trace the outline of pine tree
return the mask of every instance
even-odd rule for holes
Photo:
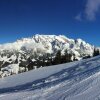
[[[61,64],[61,51],[59,49],[58,52],[57,51],[54,61],[55,66],[57,64]]]
[[[68,53],[67,49],[66,51],[65,49],[65,62],[71,62],[71,60],[72,54]]]
[[[30,56],[27,60],[28,66],[27,65],[28,69],[28,70],[32,70],[34,65],[34,64],[31,59]]]
[[[96,56],[100,54],[99,49],[95,50],[97,49],[94,49],[93,56]]]

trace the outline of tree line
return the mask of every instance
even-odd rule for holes
[[[29,63],[27,67],[28,67],[29,70],[35,69],[34,68],[35,65],[37,68],[48,66],[60,64],[71,62],[74,60],[74,61],[78,59],[75,59],[75,55],[73,54],[68,53],[66,49],[65,52],[62,56],[61,51],[62,50],[58,50],[55,56],[54,56],[51,54],[46,54],[42,56],[40,56],[37,60],[36,58],[34,62],[30,59],[32,58],[28,58],[28,63]],[[72,55],[74,57],[72,61]]]
[[[34,68],[35,65],[37,68],[48,66],[60,64],[66,63],[74,61],[77,61],[77,59],[76,59],[74,54],[68,53],[68,52],[66,49],[65,51],[63,55],[62,55],[60,50],[58,50],[55,56],[54,56],[50,54],[46,54],[42,56],[41,56],[37,59],[35,59],[37,60],[33,62],[29,57],[28,61],[29,63],[27,67],[28,67],[29,70],[35,69]],[[93,56],[94,57],[100,55],[100,53],[99,49],[94,49]],[[82,58],[85,59],[92,57],[89,55],[84,57]]]

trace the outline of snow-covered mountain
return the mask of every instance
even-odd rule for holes
[[[55,51],[59,49],[63,51],[63,50],[67,49],[71,52],[72,52],[78,56],[80,56],[80,58],[83,54],[88,55],[92,55],[93,51],[93,49],[94,47],[88,43],[87,43],[81,39],[73,40],[75,39],[70,39],[62,35],[57,36],[55,35],[39,35],[37,34],[30,38],[24,38],[13,43],[8,43],[1,45],[0,46],[0,52],[2,52],[2,53],[7,51],[11,52],[11,51],[15,52],[13,51],[18,51],[22,53],[26,51],[28,51],[32,50],[33,54],[34,52],[41,53],[55,53]]]
[[[53,66],[41,68],[20,74],[11,76],[1,79],[0,80],[0,100],[100,100],[100,56],[99,56],[92,58],[74,62]]]
[[[17,42],[2,44],[0,46],[0,67],[4,73],[4,71],[8,71],[7,67],[10,69],[9,72],[19,73],[15,71],[16,72],[12,71],[15,69],[12,66],[14,63],[16,67],[17,66],[18,70],[19,68],[20,66],[22,70],[20,71],[23,71],[25,66],[28,65],[28,60],[30,57],[33,62],[38,58],[38,57],[42,55],[49,54],[53,56],[55,56],[55,55],[59,49],[60,50],[61,50],[62,55],[63,55],[65,50],[67,49],[68,52],[74,55],[75,55],[75,59],[77,59],[79,60],[86,56],[91,56],[93,55],[94,47],[95,46],[93,46],[88,43],[87,43],[81,39],[75,39],[77,40],[67,38],[66,36],[60,35],[59,36],[53,35],[39,35],[37,34],[30,38],[24,38],[20,40],[15,41]],[[73,61],[73,58],[72,59]],[[35,66],[34,67],[35,69]]]

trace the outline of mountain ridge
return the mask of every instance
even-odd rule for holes
[[[6,43],[2,45],[0,45],[0,67],[2,72],[3,70],[3,73],[14,72],[15,72],[16,75],[16,71],[14,71],[13,64],[16,64],[17,68],[16,70],[21,69],[25,69],[30,63],[34,63],[36,60],[37,58],[39,61],[39,57],[42,57],[42,61],[44,56],[45,56],[46,60],[50,58],[47,58],[47,54],[48,55],[53,59],[56,55],[59,50],[61,51],[61,55],[64,55],[66,50],[67,50],[68,53],[72,55],[71,60],[73,61],[74,59],[79,60],[84,58],[85,57],[89,56],[93,56],[93,53],[95,48],[94,46],[87,43],[81,39],[75,39],[77,40],[67,38],[66,36],[62,35],[42,35],[36,34],[29,38],[23,38],[12,43]],[[37,67],[32,65],[33,68],[35,68]],[[8,69],[12,69],[12,71],[10,70]]]

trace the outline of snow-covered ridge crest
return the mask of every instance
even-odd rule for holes
[[[41,35],[37,34],[32,37],[30,38],[23,38],[19,40],[15,41],[17,42],[10,43],[6,43],[2,45],[0,45],[0,51],[5,50],[13,50],[11,49],[15,50],[13,49],[18,50],[20,50],[22,46],[31,45],[33,46],[30,47],[34,46],[32,44],[36,44],[37,45],[41,44],[45,46],[46,45],[48,45],[52,43],[52,42],[56,42],[55,46],[56,44],[57,46],[57,42],[61,43],[65,43],[62,45],[67,44],[68,45],[69,43],[69,47],[70,49],[70,44],[74,44],[75,47],[75,41],[76,43],[76,44],[80,45],[84,45],[85,47],[89,46],[92,47],[92,46],[81,39],[73,40],[75,39],[70,39],[63,35],[57,35],[59,36],[55,35]]]
[[[73,40],[75,39],[70,39],[63,35],[41,35],[37,34],[32,37],[30,38],[23,38],[20,40],[15,41],[17,42],[10,43],[6,43],[2,45],[0,45],[0,49],[1,53],[3,51],[14,51],[16,50],[20,52],[24,50],[21,48],[25,48],[27,50],[33,50],[33,52],[37,52],[38,51],[48,53],[53,53],[58,50],[61,50],[62,52],[66,49],[70,51],[71,52],[75,53],[77,55],[84,54],[89,55],[87,54],[91,55],[93,52],[94,46],[93,46],[88,43],[87,43],[81,39]]]
[[[0,45],[0,51],[7,50],[13,50],[11,49],[15,50],[13,49],[18,50],[20,50],[22,46],[32,45],[31,48],[33,45],[31,44],[34,44],[38,45],[42,43],[43,45],[43,42],[50,42],[48,43],[55,41],[53,40],[58,40],[58,41],[63,43],[67,40],[61,35],[58,36],[54,35],[39,35],[37,34],[32,37],[30,38],[23,38],[19,40],[18,40],[15,42],[11,43],[7,43]],[[37,44],[37,43],[38,43],[39,44]]]

